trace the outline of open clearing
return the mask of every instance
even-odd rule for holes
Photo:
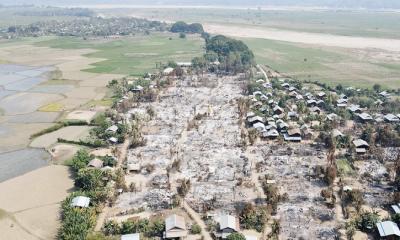
[[[361,87],[372,87],[373,84],[378,83],[388,88],[399,88],[400,62],[400,12],[341,11],[304,9],[258,9],[192,7],[182,8],[173,7],[165,8],[147,8],[133,7],[119,10],[100,9],[101,13],[112,16],[114,14],[141,17],[172,22],[180,20],[203,23],[206,31],[215,34],[223,34],[243,39],[255,53],[258,62],[269,66],[283,74],[303,80],[319,81],[333,85],[340,84]]]
[[[68,120],[76,120],[85,121],[89,123],[94,117],[96,114],[96,112],[94,111],[84,111],[78,110],[76,111],[70,112],[66,117],[65,119]]]
[[[85,72],[98,73],[111,73],[131,75],[141,75],[147,72],[151,72],[156,70],[156,63],[166,63],[171,60],[180,61],[190,61],[195,56],[201,55],[204,42],[199,36],[192,36],[188,35],[186,39],[181,39],[177,34],[165,33],[151,33],[150,35],[129,37],[119,39],[105,42],[93,40],[84,40],[77,38],[59,38],[47,41],[37,43],[38,46],[46,46],[63,49],[71,49],[90,48],[98,51],[84,55],[90,58],[106,59],[103,61],[93,63],[91,67],[86,68]]]
[[[70,174],[68,168],[64,166],[49,166],[34,171],[16,178],[0,183],[0,209],[6,212],[5,216],[0,221],[0,228],[2,231],[2,236],[9,236],[5,239],[54,239],[56,235],[59,224],[59,204],[61,200],[65,198],[73,187],[73,181],[69,178]]]
[[[65,163],[65,161],[72,159],[75,154],[78,150],[82,148],[81,146],[72,145],[66,144],[57,144],[53,146],[52,147],[50,151],[49,151],[52,157],[52,162],[56,164],[61,164]]]
[[[174,21],[185,20],[189,22],[197,22],[219,24],[228,24],[234,26],[239,26],[243,29],[256,26],[267,28],[273,28],[286,30],[316,33],[324,33],[347,36],[356,36],[400,39],[400,13],[396,12],[382,11],[378,12],[363,10],[343,10],[339,11],[326,9],[321,10],[309,8],[273,8],[251,9],[247,8],[213,7],[167,7],[159,6],[156,8],[142,8],[138,7],[134,8],[125,8],[108,10],[103,8],[100,13],[113,15],[113,14],[142,17],[170,21]]]
[[[278,41],[265,39],[249,38],[241,38],[253,51],[256,57],[258,63],[267,65],[285,75],[291,76],[303,80],[307,80],[323,82],[332,85],[342,84],[344,85],[362,87],[372,87],[376,82],[387,88],[400,88],[400,83],[399,79],[400,71],[400,53],[369,49],[349,49],[334,47],[323,47],[315,45],[311,45]]]
[[[327,34],[312,33],[291,31],[277,29],[273,29],[253,27],[244,28],[239,26],[222,25],[214,24],[206,24],[204,27],[207,32],[214,34],[221,34],[236,37],[257,38],[274,40],[298,43],[312,44],[325,46],[351,48],[370,48],[381,49],[387,51],[400,51],[400,40],[394,39],[390,39],[362,37],[342,36]]]
[[[60,129],[56,131],[40,136],[34,139],[30,145],[31,147],[38,148],[48,148],[52,145],[56,143],[57,143],[57,139],[60,138],[71,141],[76,141],[83,140],[89,136],[89,131],[92,127],[84,126],[69,126]]]

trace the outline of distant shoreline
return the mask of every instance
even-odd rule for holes
[[[352,11],[375,12],[395,12],[400,13],[400,9],[379,9],[357,8],[336,8],[313,6],[255,6],[232,6],[210,5],[147,5],[122,4],[84,4],[80,5],[71,5],[66,6],[61,4],[60,7],[77,8],[103,9],[118,9],[122,8],[141,9],[175,9],[179,8],[188,9],[217,9],[240,10],[252,10],[275,11]]]

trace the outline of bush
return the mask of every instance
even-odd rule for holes
[[[78,187],[84,191],[92,191],[97,190],[104,187],[103,176],[103,171],[102,171],[98,169],[80,169],[75,180],[75,186]]]
[[[227,240],[246,240],[246,239],[243,234],[237,232],[230,234],[227,238]]]
[[[72,141],[60,138],[59,139],[58,137],[57,142],[62,143],[74,144],[83,146],[95,148],[104,147],[108,146],[108,144],[104,141],[100,139],[96,139],[91,141],[78,140],[80,141]]]
[[[204,33],[204,30],[202,25],[198,23],[188,24],[182,21],[177,21],[179,22],[174,23],[170,31],[176,33],[197,33],[201,34]]]
[[[264,228],[265,223],[267,219],[267,214],[265,210],[261,207],[255,207],[253,204],[247,203],[244,207],[240,214],[240,222],[244,227],[246,229],[255,229],[259,232],[262,232]]]
[[[64,240],[85,240],[88,234],[95,224],[96,218],[95,211],[91,208],[86,208],[82,209],[78,208],[71,208],[63,212],[63,220],[62,225],[59,232],[59,239]]]
[[[199,225],[195,224],[194,223],[191,227],[191,234],[200,234],[201,232],[201,227]]]
[[[73,170],[77,172],[81,169],[86,167],[90,161],[91,160],[93,159],[93,156],[90,156],[88,152],[86,150],[82,149],[83,150],[79,150],[75,155],[72,160],[72,165],[70,166],[74,169]]]
[[[359,229],[365,232],[372,232],[375,228],[377,222],[379,222],[379,216],[377,213],[373,212],[363,212],[357,219],[357,225]]]

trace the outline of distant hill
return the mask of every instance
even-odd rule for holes
[[[6,5],[26,4],[45,5],[81,5],[104,4],[122,4],[145,5],[209,5],[216,6],[214,5],[231,6],[248,6],[248,7],[272,5],[279,6],[316,6],[321,7],[344,8],[356,8],[379,9],[387,8],[400,9],[400,0],[157,0],[153,1],[143,0],[111,0],[113,1],[105,0],[56,0],[58,1],[50,0],[1,0],[1,4]]]

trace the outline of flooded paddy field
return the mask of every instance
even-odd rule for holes
[[[72,85],[63,85],[59,84],[61,85],[40,85],[33,88],[28,91],[30,92],[49,93],[58,94],[62,94],[66,92],[70,91],[74,89],[74,86]]]
[[[2,108],[6,116],[12,116],[20,114],[26,114],[34,112],[40,107],[64,98],[59,95],[52,94],[36,93],[23,92],[21,93],[14,94],[0,100],[0,108]]]
[[[30,141],[30,135],[50,126],[58,118],[60,114],[56,112],[39,112],[38,109],[42,106],[64,98],[60,93],[67,88],[59,87],[56,90],[40,86],[49,80],[49,71],[56,69],[48,66],[38,67],[9,64],[0,64],[0,110],[1,114],[0,119],[0,182],[10,179],[47,165],[52,157],[43,149],[35,149],[27,147]]]
[[[34,112],[32,113],[11,116],[10,116],[7,121],[11,123],[51,123],[56,121],[60,114],[61,113],[55,112]]]
[[[21,150],[10,152],[0,154],[0,182],[4,181],[11,178],[21,175],[36,169],[47,165],[50,160],[50,156],[45,150],[39,149],[26,148]]]

